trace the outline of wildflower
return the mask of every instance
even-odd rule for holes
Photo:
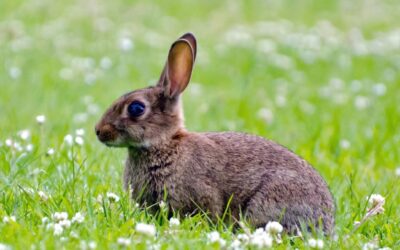
[[[377,207],[375,206],[382,204],[380,205],[384,205],[385,201],[385,198],[379,194],[371,194],[371,196],[367,197],[367,199],[369,203],[372,207]]]
[[[324,245],[324,244],[323,240],[319,239],[314,239],[312,238],[308,240],[308,244],[311,248],[322,249]]]
[[[59,224],[55,224],[53,225],[54,235],[55,235],[57,236],[62,234],[64,230],[62,226]]]
[[[46,155],[50,156],[54,154],[55,152],[56,151],[52,148],[49,148],[46,154]]]
[[[33,150],[33,145],[32,144],[28,144],[25,148],[26,151],[28,152],[32,152]]]
[[[42,220],[42,224],[47,224],[49,222],[49,218],[47,217],[43,217]]]
[[[265,231],[268,233],[272,235],[275,235],[281,233],[283,230],[283,226],[278,222],[272,221],[267,223]]]
[[[0,250],[11,250],[11,247],[5,244],[1,243],[0,244]]]
[[[357,109],[362,110],[366,108],[370,105],[370,101],[367,97],[363,96],[356,96],[355,101],[354,99],[354,104]]]
[[[159,205],[160,209],[162,209],[166,207],[166,203],[164,201],[160,201]]]
[[[5,145],[9,147],[11,147],[13,145],[13,141],[10,139],[6,139],[5,141]]]
[[[287,103],[286,98],[284,95],[278,95],[277,97],[276,95],[275,102],[278,107],[284,107],[286,104]]]
[[[238,234],[237,237],[237,239],[243,242],[247,242],[251,239],[250,238],[247,234]]]
[[[79,130],[78,128],[75,132],[75,134],[79,136],[83,136],[85,134],[85,130],[81,128]]]
[[[395,171],[396,176],[400,176],[400,167],[397,167]]]
[[[64,228],[69,228],[71,225],[71,221],[67,219],[63,220],[62,220],[58,222],[58,225],[62,226]]]
[[[92,241],[91,240],[88,244],[89,249],[95,249],[97,246],[96,242]]]
[[[211,232],[207,234],[207,239],[209,243],[217,243],[222,247],[224,247],[226,245],[226,241],[222,238],[220,236],[219,232],[215,231]]]
[[[74,142],[75,140],[75,143],[81,146],[82,144],[83,146],[84,141],[82,137],[80,136],[76,136]]]
[[[57,222],[61,221],[69,219],[68,218],[68,213],[64,212],[55,212],[53,215],[53,219]]]
[[[257,113],[258,117],[265,121],[266,123],[270,123],[272,122],[274,117],[273,113],[270,109],[264,108],[260,109]]]
[[[265,247],[272,247],[273,239],[270,234],[269,234],[262,228],[258,228],[251,236],[249,242],[249,244],[253,245],[260,248]]]
[[[20,77],[21,73],[21,69],[17,67],[11,67],[9,70],[9,74],[11,78],[16,79]]]
[[[375,95],[380,96],[381,96],[385,95],[386,91],[386,85],[382,83],[378,83],[374,85],[373,85],[372,89]]]
[[[106,194],[108,199],[109,199],[110,202],[118,202],[120,199],[120,197],[116,195],[117,194],[111,192],[107,192],[107,194]]]
[[[36,120],[39,125],[43,124],[46,120],[46,117],[43,115],[38,115],[37,117],[36,115]]]
[[[68,134],[64,137],[64,143],[65,141],[68,145],[72,145],[73,143],[73,139],[72,135]]]
[[[362,248],[362,250],[373,250],[378,248],[378,245],[374,242],[368,242],[364,244]]]
[[[75,222],[79,224],[83,222],[84,220],[84,215],[82,213],[78,212],[73,216],[72,221],[72,223],[76,223]]]
[[[102,57],[100,61],[100,64],[101,68],[106,69],[107,69],[111,68],[112,64],[112,60],[108,57]]]
[[[133,49],[134,45],[131,39],[129,38],[125,37],[120,40],[119,45],[120,49],[124,51],[128,51],[132,49]]]
[[[71,231],[70,236],[72,238],[79,239],[79,234],[77,232],[73,231]]]
[[[22,130],[18,132],[19,137],[23,140],[27,140],[30,136],[30,131],[28,130]]]
[[[241,249],[242,242],[240,240],[236,239],[234,240],[233,240],[229,248],[234,250],[238,250]]]
[[[127,247],[128,246],[131,244],[131,239],[129,238],[123,238],[121,237],[117,239],[117,242],[119,245]]]
[[[156,232],[156,229],[154,225],[142,223],[138,223],[137,225],[136,223],[135,229],[137,232],[148,236],[155,236]]]
[[[41,191],[40,192],[39,190],[38,195],[42,201],[47,201],[49,197],[48,196],[45,192]]]
[[[6,223],[8,223],[12,221],[12,222],[16,222],[16,217],[14,216],[4,216],[3,218],[3,222]]]
[[[178,218],[172,218],[174,217],[170,218],[169,222],[169,226],[172,227],[178,227],[180,224],[180,222]]]
[[[350,148],[351,144],[348,140],[344,139],[343,139],[341,140],[340,141],[340,147],[343,149],[348,149]]]
[[[103,201],[103,197],[100,193],[96,198],[96,201],[101,204]]]

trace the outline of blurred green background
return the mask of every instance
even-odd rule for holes
[[[156,82],[165,61],[170,44],[184,32],[191,31],[196,35],[198,42],[198,55],[191,83],[183,95],[188,130],[199,131],[237,130],[257,134],[279,142],[296,152],[314,165],[327,181],[337,201],[337,219],[339,235],[344,235],[365,212],[365,197],[374,192],[387,196],[386,213],[363,228],[350,244],[359,246],[378,235],[382,245],[398,245],[399,232],[400,118],[400,2],[395,0],[337,1],[188,1],[57,1],[7,0],[0,3],[0,169],[1,214],[20,214],[22,227],[37,229],[40,216],[66,208],[65,201],[77,196],[84,200],[110,189],[122,191],[121,180],[125,150],[109,149],[98,143],[93,133],[94,125],[111,102],[124,93]],[[76,163],[85,170],[77,176],[67,167],[69,149],[65,147],[64,137],[80,128],[85,129],[84,144],[77,148]],[[20,199],[20,186],[46,190],[61,201],[50,206],[43,204],[27,209],[30,200]],[[9,232],[5,225],[0,225],[6,242],[18,235],[18,230]],[[35,121],[35,117],[42,114],[46,116],[46,122],[40,127]],[[17,132],[28,128],[30,135],[27,140],[21,139]],[[69,187],[71,174],[78,185],[64,191],[65,185]],[[69,210],[80,210],[83,204],[70,204]],[[32,235],[26,230],[21,239],[32,239]],[[7,147],[7,138],[20,145]],[[55,149],[55,155],[45,156],[49,148]],[[33,146],[33,151],[25,150],[28,144]],[[44,174],[31,174],[38,169]]]

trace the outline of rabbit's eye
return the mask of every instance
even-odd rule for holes
[[[141,102],[137,101],[133,101],[128,107],[128,112],[131,117],[137,117],[141,116],[144,112],[145,108],[145,105]]]

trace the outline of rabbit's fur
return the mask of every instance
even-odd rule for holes
[[[331,233],[334,226],[334,204],[332,196],[325,182],[315,169],[304,160],[281,145],[257,136],[233,132],[209,133],[193,133],[185,130],[180,95],[189,82],[196,54],[196,39],[188,32],[172,44],[165,67],[157,85],[127,93],[116,101],[106,112],[96,127],[96,132],[100,141],[109,146],[128,147],[128,154],[124,175],[125,188],[131,191],[133,198],[150,205],[166,199],[170,209],[185,214],[200,210],[207,211],[214,218],[221,216],[228,205],[233,217],[239,218],[242,213],[253,226],[263,226],[269,221],[279,221],[287,231],[293,232],[302,226],[320,228],[326,233]],[[133,101],[139,101],[145,105],[144,113],[138,117],[132,117],[127,108]]]

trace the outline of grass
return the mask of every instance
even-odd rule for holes
[[[130,248],[220,249],[219,243],[208,243],[206,234],[217,230],[229,246],[239,232],[233,232],[229,225],[209,223],[203,215],[181,218],[181,226],[171,231],[164,211],[153,217],[135,206],[122,187],[124,150],[106,148],[97,141],[93,132],[94,125],[111,102],[125,92],[154,83],[158,77],[171,42],[185,31],[195,32],[199,43],[199,54],[192,81],[184,95],[186,123],[189,130],[198,131],[238,130],[261,135],[285,145],[309,161],[327,181],[336,200],[336,238],[323,238],[326,249],[359,249],[371,241],[382,247],[400,248],[399,176],[395,172],[400,166],[400,63],[400,36],[398,15],[400,8],[398,1],[273,1],[157,1],[153,2],[109,1],[16,1],[5,1],[0,9],[0,147],[0,217],[15,216],[16,222],[0,222],[0,242],[14,249],[71,249],[88,247],[89,242],[95,242],[98,249],[117,248],[119,237],[131,238]],[[75,223],[58,236],[42,222],[42,218],[65,210],[71,217],[81,211],[86,218],[82,224]],[[366,197],[377,192],[386,198],[385,212],[370,219],[352,234],[353,223],[362,219],[368,206]],[[283,236],[283,243],[273,245],[279,249],[295,248],[308,249],[306,241]],[[83,145],[68,145],[63,138],[81,128],[85,130]],[[140,222],[156,225],[157,237],[150,237],[138,233],[134,227]],[[110,202],[106,197],[107,192],[113,192],[121,198],[118,202]],[[21,139],[17,132],[28,129],[31,134],[26,140]],[[45,114],[46,120],[42,126],[35,121],[35,116]],[[38,195],[41,190],[49,197],[46,201]],[[7,139],[12,140],[12,146],[7,146]],[[311,234],[304,238],[319,237]],[[25,148],[32,144],[31,152]],[[55,154],[47,153],[51,147]]]

